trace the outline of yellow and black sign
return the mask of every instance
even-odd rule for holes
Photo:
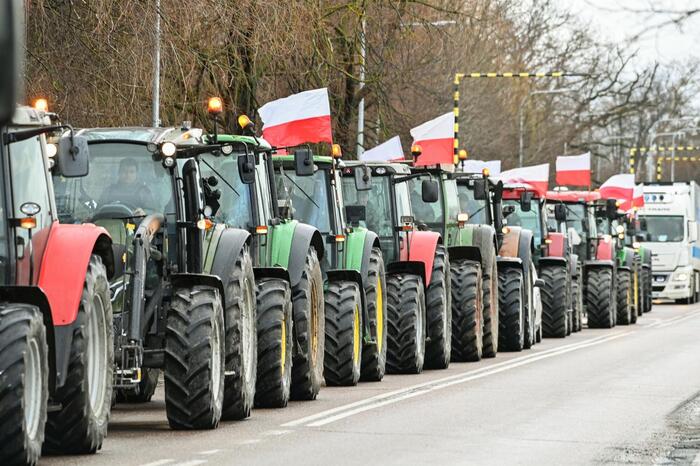
[[[657,162],[657,179],[660,179],[660,165],[665,161],[670,161],[674,159],[674,155],[668,156],[664,154],[682,154],[675,156],[675,161],[692,161],[690,162],[700,161],[700,146],[690,146],[669,146],[647,147],[639,147],[631,148],[629,152],[629,169],[631,174],[635,174],[635,167],[636,159],[650,153],[658,155]],[[685,155],[690,152],[698,152],[692,156]]]

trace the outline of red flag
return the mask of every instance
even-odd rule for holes
[[[632,174],[617,174],[619,175],[614,175],[602,184],[599,190],[602,198],[607,199],[616,199],[622,201],[632,201],[635,187],[635,176]]]
[[[556,160],[556,185],[590,186],[591,180],[590,153],[586,153],[578,156],[558,156]]]
[[[627,212],[635,208],[639,209],[644,206],[644,202],[643,185],[639,184],[634,187],[632,200],[624,200],[620,206],[620,210]]]
[[[495,178],[502,181],[505,185],[523,184],[535,191],[541,195],[545,195],[548,189],[549,179],[549,163],[507,170],[503,172]]]
[[[267,103],[257,110],[264,124],[262,129],[263,137],[273,146],[291,146],[305,143],[332,142],[331,115],[327,87],[303,92]]]
[[[417,158],[416,166],[421,166],[443,164],[454,164],[454,112],[449,112],[437,118],[424,123],[410,130],[410,133],[414,140],[413,145],[421,145],[422,155]]]

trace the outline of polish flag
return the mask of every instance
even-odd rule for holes
[[[383,162],[395,160],[403,160],[404,155],[399,135],[394,137],[375,147],[362,153],[360,157],[360,161],[383,161]]]
[[[410,133],[414,140],[413,144],[422,146],[422,155],[418,157],[415,166],[422,166],[444,164],[448,164],[452,165],[454,162],[454,112],[449,112],[410,130]]]
[[[303,92],[267,103],[259,108],[258,112],[264,124],[262,130],[263,137],[273,146],[292,146],[304,143],[332,142],[331,114],[327,87]]]
[[[502,181],[505,185],[520,184],[525,184],[541,195],[545,195],[548,189],[549,181],[549,163],[532,166],[517,168],[505,171],[495,178]]]
[[[644,207],[644,202],[643,185],[639,184],[634,187],[632,200],[624,200],[620,206],[620,210],[627,212],[634,208],[638,209]]]
[[[618,174],[611,177],[601,185],[599,191],[603,199],[615,199],[623,201],[631,201],[633,198],[635,186],[635,174]]]
[[[467,160],[462,163],[461,167],[461,171],[465,173],[482,173],[486,167],[489,171],[491,177],[498,176],[501,172],[501,160],[490,161],[471,160]]]
[[[591,175],[590,152],[576,156],[558,156],[556,160],[556,184],[559,185],[586,186],[590,186],[591,180]]]

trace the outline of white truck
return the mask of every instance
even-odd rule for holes
[[[639,211],[641,233],[638,239],[652,252],[652,267],[653,271],[652,298],[674,300],[679,303],[696,303],[700,297],[700,246],[698,242],[700,226],[700,186],[694,181],[688,182],[654,183],[644,184],[644,207]]]

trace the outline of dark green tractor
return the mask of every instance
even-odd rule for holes
[[[84,178],[74,179],[55,178],[58,208],[61,221],[68,223],[94,223],[105,227],[113,237],[113,254],[117,267],[110,284],[115,333],[115,386],[122,400],[141,402],[151,399],[160,372],[164,372],[166,413],[171,427],[177,429],[208,429],[216,427],[220,419],[239,419],[249,416],[255,393],[257,347],[255,309],[255,280],[250,252],[251,234],[246,231],[210,222],[212,198],[201,178],[196,148],[202,144],[196,137],[200,132],[183,128],[112,128],[83,130],[90,144],[90,174]],[[232,148],[221,146],[215,150],[230,152]]]
[[[315,226],[322,234],[325,251],[321,258],[321,268],[325,285],[325,337],[324,376],[328,385],[354,385],[360,380],[382,380],[386,369],[386,322],[385,313],[386,293],[384,263],[378,236],[373,232],[356,225],[357,212],[346,211],[343,201],[340,167],[340,160],[321,156],[312,156],[310,149],[295,149],[295,156],[274,156],[276,189],[281,209],[285,212],[284,216]]]
[[[233,153],[226,155],[217,150],[200,154],[202,176],[209,191],[217,194],[219,207],[214,214],[214,220],[250,232],[252,240],[250,248],[257,285],[258,366],[257,377],[256,407],[284,407],[290,397],[297,399],[314,399],[317,395],[323,380],[324,290],[320,265],[325,253],[323,238],[317,228],[286,217],[280,213],[275,185],[271,146],[266,141],[248,136],[217,135],[215,141],[233,145]]]

